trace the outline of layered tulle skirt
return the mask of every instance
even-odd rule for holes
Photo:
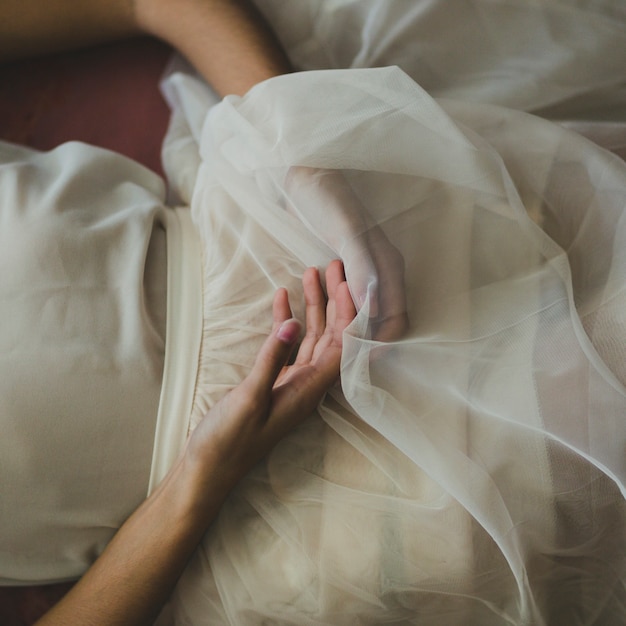
[[[244,98],[228,97],[199,122],[204,93],[194,79],[174,77],[170,97],[180,101],[171,141],[180,159],[180,188],[193,179],[192,214],[204,243],[204,325],[200,366],[191,429],[213,403],[245,376],[271,324],[271,300],[276,287],[288,287],[295,316],[302,316],[301,274],[308,265],[322,267],[340,255],[361,311],[345,333],[340,385],[234,490],[183,576],[162,620],[178,624],[433,624],[622,624],[626,618],[625,577],[626,377],[626,164],[579,136],[533,116],[498,107],[432,98],[399,69],[388,69],[307,72],[278,78],[257,86]],[[380,339],[392,283],[400,271],[405,289],[409,330],[391,341]],[[325,171],[339,177],[362,218],[345,225],[314,180]],[[404,266],[371,263],[370,252],[380,244],[400,253]],[[315,172],[312,178],[292,176],[294,171]]]

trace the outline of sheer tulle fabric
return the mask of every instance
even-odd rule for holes
[[[626,62],[626,6],[617,0],[562,0],[555,2],[524,0],[475,0],[451,3],[439,0],[254,0],[280,38],[295,66],[306,70],[328,68],[365,68],[398,65],[432,95],[497,104],[525,111],[548,111],[560,106],[566,117],[588,118],[591,110],[614,108],[614,116],[626,100],[623,69]]]
[[[410,329],[400,340],[389,343],[375,339],[384,302],[367,299],[345,337],[340,386],[232,494],[179,583],[166,618],[175,624],[479,624],[620,624],[626,621],[624,531],[626,384],[626,165],[581,137],[532,116],[495,107],[448,101],[435,102],[402,71],[391,69],[308,72],[277,78],[255,87],[244,99],[229,97],[212,109],[199,135],[201,161],[192,202],[193,217],[205,241],[204,339],[192,426],[211,404],[245,375],[269,326],[273,289],[288,286],[296,315],[302,315],[300,278],[304,270],[383,236],[403,255]],[[339,171],[367,218],[350,225],[350,241],[314,183],[290,179],[294,167]],[[363,254],[345,254],[347,276],[363,275]],[[381,297],[385,272],[370,276],[368,293]]]
[[[486,102],[535,113],[551,119],[566,120],[571,127],[626,158],[626,81],[624,75],[626,64],[626,4],[620,0],[561,0],[557,2],[533,0],[473,0],[465,2],[439,0],[254,0],[277,33],[295,67],[300,69],[365,68],[398,65],[431,95],[475,102]]]

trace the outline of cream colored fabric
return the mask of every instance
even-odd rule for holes
[[[622,2],[478,0],[461,4],[429,0],[258,0],[296,66],[306,70],[398,65],[430,95],[397,71],[314,73],[268,81],[242,99],[229,98],[203,117],[215,100],[207,88],[189,76],[174,75],[165,88],[175,111],[171,137],[186,149],[175,175],[179,197],[193,198],[193,214],[205,240],[207,281],[203,350],[192,423],[247,372],[268,325],[270,294],[277,285],[289,286],[297,316],[302,313],[298,280],[306,264],[321,265],[350,247],[331,247],[333,225],[323,201],[296,203],[285,180],[290,167],[300,165],[342,170],[374,224],[378,224],[404,255],[411,331],[393,347],[374,342],[366,305],[346,336],[341,391],[335,390],[301,428],[286,439],[231,497],[181,580],[163,624],[472,624],[622,624],[626,619],[625,585],[626,334],[624,205],[626,174],[623,162],[547,122],[489,104],[535,112],[581,132],[617,154],[624,155],[626,16]],[[363,269],[355,255],[346,259],[349,280]],[[177,163],[172,141],[164,147],[170,163]]]
[[[148,485],[165,350],[166,212],[162,180],[138,164],[113,153],[77,143],[68,143],[48,153],[41,153],[0,142],[0,584],[24,584],[74,578],[82,574],[126,518],[145,497]]]
[[[331,248],[333,222],[310,212],[314,202],[295,203],[285,179],[290,167],[300,165],[341,170],[370,218],[404,255],[411,329],[403,340],[388,346],[373,340],[367,302],[347,334],[341,385],[234,492],[177,587],[166,624],[477,624],[624,624],[624,512],[626,384],[624,163],[586,141],[538,118],[484,104],[488,102],[540,113],[622,145],[606,124],[624,122],[624,8],[620,2],[481,0],[465,3],[387,0],[260,1],[300,68],[399,65],[430,94],[397,69],[308,73],[268,81],[242,99],[230,97],[209,113],[211,93],[193,78],[178,76],[170,82],[175,113],[165,152],[175,198],[189,199],[204,243],[203,331],[196,381],[191,359],[182,367],[196,383],[190,424],[245,375],[269,326],[271,297],[276,286],[288,286],[296,315],[303,315],[299,279],[304,269],[345,253],[348,278],[364,274],[352,240]],[[175,368],[181,345],[170,344],[172,359],[163,354],[163,327],[142,304],[142,279],[154,224],[165,225],[160,181],[126,160],[72,143],[47,156],[3,145],[2,224],[2,381],[0,509],[11,533],[0,533],[4,581],[56,579],[78,575],[144,493],[148,482],[163,359]],[[163,389],[152,476],[156,483],[184,441],[188,415],[164,412],[164,406],[192,381],[175,376]],[[68,277],[92,296],[65,307]],[[195,360],[198,342],[168,318]],[[58,300],[31,278],[42,275],[57,282]],[[60,252],[79,241],[91,248],[72,250],[70,264]],[[170,301],[171,311],[185,311],[187,303]],[[375,231],[355,232],[357,243]]]
[[[626,159],[626,4],[620,0],[473,0],[457,2],[441,0],[254,0],[277,33],[297,69],[362,68],[398,65],[433,96],[500,105],[530,112],[562,122]]]
[[[162,385],[157,419],[149,487],[148,492],[152,491],[164,477],[183,448],[187,438],[192,405],[196,388],[202,331],[202,292],[201,243],[192,223],[189,208],[178,208],[164,212],[167,229],[167,322],[165,356]]]
[[[370,231],[354,232],[357,243],[380,227],[405,258],[410,331],[392,345],[377,343],[367,301],[346,334],[341,386],[245,480],[226,503],[179,584],[164,623],[201,624],[477,624],[621,623],[626,617],[622,594],[624,574],[626,400],[625,229],[626,165],[616,157],[552,123],[503,108],[449,100],[436,102],[398,68],[303,73],[277,78],[256,87],[244,98],[227,97],[198,126],[200,164],[193,193],[192,215],[205,243],[204,332],[192,424],[247,372],[269,326],[271,297],[276,286],[288,286],[296,315],[302,316],[300,277],[306,265],[322,266],[353,242],[335,243],[332,217],[311,186],[309,201],[298,202],[286,180],[293,165],[341,171],[362,205]],[[346,255],[347,278],[359,273],[362,256]],[[187,79],[179,78],[178,96],[183,98]],[[201,89],[193,88],[192,98],[202,100]]]
[[[626,100],[626,28],[626,5],[620,0],[473,0],[452,3],[442,0],[254,0],[276,31],[296,67],[306,70],[332,68],[364,68],[398,65],[432,95],[476,102],[487,102],[516,109],[546,114],[553,118],[571,117],[597,119],[600,112],[623,119]]]

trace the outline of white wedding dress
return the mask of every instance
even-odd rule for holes
[[[624,130],[625,9],[616,3],[471,2],[455,16],[448,2],[261,2],[300,68],[396,64],[403,68],[311,71],[273,79],[211,108],[211,93],[195,78],[177,73],[165,85],[175,111],[164,155],[178,196],[191,201],[192,215],[204,241],[204,336],[192,423],[245,374],[269,326],[273,289],[288,286],[296,315],[302,313],[300,276],[307,265],[323,266],[354,244],[383,235],[402,253],[410,328],[399,341],[376,341],[373,303],[367,300],[346,333],[340,381],[310,418],[276,447],[231,495],[188,567],[159,623],[261,625],[417,624],[421,625],[580,624],[616,625],[626,623],[626,212],[626,165],[620,158],[561,126],[512,108],[555,113],[595,133],[603,123]],[[295,198],[287,181],[292,166],[341,171],[366,216],[353,242],[333,240],[334,221],[310,189],[310,203]],[[347,277],[360,273],[364,255],[346,254]],[[587,58],[585,67],[571,69],[576,58]],[[371,290],[386,276],[370,276]],[[610,147],[620,151],[618,134]]]

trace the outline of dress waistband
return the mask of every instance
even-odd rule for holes
[[[167,473],[185,445],[195,389],[202,332],[202,288],[201,243],[191,219],[189,208],[177,208],[164,211],[167,237],[167,309],[165,354],[162,385],[157,420],[148,493],[152,492]]]

